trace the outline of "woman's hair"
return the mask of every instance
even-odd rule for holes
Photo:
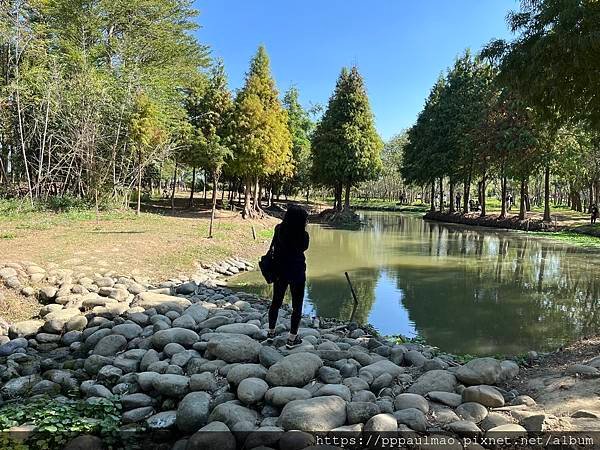
[[[290,205],[286,211],[283,219],[283,223],[284,227],[293,232],[297,232],[304,231],[307,223],[308,214],[304,209],[297,205]]]

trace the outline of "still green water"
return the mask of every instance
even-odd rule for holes
[[[343,272],[348,271],[360,303],[356,316],[357,321],[372,323],[382,334],[420,335],[430,344],[448,352],[478,354],[516,354],[531,350],[551,349],[582,336],[598,331],[600,327],[600,252],[524,233],[423,221],[419,215],[396,213],[362,212],[362,217],[366,225],[359,230],[340,230],[309,224],[311,243],[307,255],[307,279],[304,314],[349,319],[354,303]],[[230,283],[234,288],[267,296],[271,296],[271,287],[266,284],[258,271],[240,275]]]

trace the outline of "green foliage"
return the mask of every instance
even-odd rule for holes
[[[181,155],[184,162],[194,167],[201,167],[212,172],[220,173],[227,160],[233,156],[231,151],[228,147],[229,133],[229,121],[233,105],[231,95],[228,89],[226,73],[222,61],[217,61],[212,68],[208,80],[198,77],[194,86],[188,90],[186,98],[186,107],[189,123],[192,128],[190,132],[190,142]]]
[[[373,117],[363,80],[356,67],[350,69],[344,68],[339,76],[334,93],[330,98],[327,109],[317,126],[312,138],[313,157],[312,174],[314,181],[322,185],[335,187],[343,185],[350,187],[360,182],[375,178],[381,169],[381,161],[380,156],[383,143],[376,131]]]
[[[252,60],[243,87],[238,93],[235,99],[231,122],[232,132],[232,146],[235,158],[233,165],[233,172],[241,177],[255,179],[274,175],[289,176],[292,172],[291,136],[288,127],[288,117],[279,100],[275,83],[271,75],[268,56],[264,47],[261,46]]]
[[[600,2],[593,0],[574,1],[552,0],[529,0],[521,2],[521,10],[510,14],[507,20],[512,32],[518,35],[511,43],[500,40],[492,41],[484,50],[484,55],[500,60],[501,76],[517,89],[521,95],[542,112],[548,120],[562,123],[571,120],[588,122],[596,130],[600,129],[600,99],[597,94],[600,89],[600,59],[598,55],[598,34],[600,30]]]
[[[5,432],[13,426],[25,424],[35,425],[35,430],[28,440],[25,448],[36,449],[47,449],[62,448],[71,439],[81,434],[95,434],[100,436],[105,444],[111,447],[119,440],[120,412],[120,404],[107,399],[96,399],[88,401],[80,400],[67,400],[59,402],[48,398],[43,397],[23,403],[11,403],[0,408],[0,432]],[[24,448],[14,443],[2,442],[2,448]],[[7,434],[3,434],[3,439],[7,438]]]
[[[308,187],[310,183],[311,157],[311,147],[310,138],[314,125],[307,111],[299,104],[299,92],[296,87],[292,87],[284,94],[283,105],[287,112],[288,120],[288,126],[292,141],[292,147],[291,147],[294,170],[293,176],[287,180],[286,192],[293,193],[300,189],[304,189]]]
[[[199,69],[208,65],[208,49],[196,41],[192,33],[198,27],[193,20],[197,14],[188,0],[107,0],[75,2],[59,0],[28,2],[0,2],[0,46],[5,56],[0,63],[0,157],[6,158],[8,149],[12,149],[11,178],[25,180],[33,197],[43,198],[60,186],[61,192],[89,198],[114,197],[131,189],[136,177],[132,167],[161,161],[176,145],[185,114],[183,106],[183,87],[188,85]],[[157,137],[161,144],[157,149]]]

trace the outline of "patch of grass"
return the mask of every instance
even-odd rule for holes
[[[574,231],[562,231],[558,232],[537,232],[533,234],[541,236],[561,241],[568,243],[572,245],[589,247],[600,248],[600,236],[589,235]]]
[[[257,234],[258,237],[265,239],[272,239],[272,238],[274,234],[274,229],[269,229],[260,230]]]
[[[142,275],[158,281],[182,274],[191,274],[195,269],[195,261],[215,262],[234,255],[252,259],[264,253],[266,242],[277,220],[269,217],[259,220],[243,220],[238,213],[220,210],[216,214],[212,239],[207,239],[210,213],[205,209],[177,209],[175,215],[146,213],[137,215],[131,210],[100,211],[97,218],[95,208],[89,209],[73,208],[59,212],[52,210],[26,210],[16,213],[14,208],[15,202],[4,202],[0,205],[12,213],[0,218],[0,262],[34,261],[43,266],[49,263],[55,263],[62,268],[72,269],[92,275],[110,270],[122,275]],[[252,234],[253,225],[259,238],[254,240]]]

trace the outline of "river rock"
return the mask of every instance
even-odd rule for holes
[[[426,414],[429,412],[429,404],[427,400],[422,396],[418,394],[408,393],[404,393],[397,396],[394,401],[394,410],[401,410],[410,408],[414,408],[419,410]]]
[[[421,410],[414,408],[408,408],[393,412],[393,416],[395,417],[399,424],[403,424],[408,426],[413,430],[423,432],[427,429],[427,422],[426,418],[424,414]]]
[[[98,342],[94,348],[94,354],[102,356],[113,356],[127,345],[127,340],[124,336],[118,335],[109,335],[104,337]]]
[[[327,431],[345,424],[346,420],[346,402],[339,397],[333,396],[314,398],[304,400],[295,400],[290,402],[285,405],[279,418],[278,424],[286,430],[317,431]]]
[[[22,337],[26,338],[37,334],[45,323],[43,320],[27,320],[25,321],[17,322],[10,325],[9,332],[9,337],[12,339]]]
[[[295,400],[305,400],[312,397],[312,393],[305,389],[294,387],[277,386],[270,389],[266,392],[265,397],[266,402],[278,407],[283,407],[288,403]]]
[[[161,350],[169,343],[176,343],[186,347],[192,347],[194,343],[198,342],[199,338],[198,334],[191,330],[183,328],[172,328],[164,330],[158,331],[152,336],[152,344],[156,349]]]
[[[218,389],[218,384],[215,377],[213,373],[209,372],[203,372],[203,373],[191,375],[190,380],[190,389],[193,391],[202,391],[213,392]]]
[[[218,421],[213,421],[201,429],[189,438],[187,443],[186,450],[210,450],[214,449],[225,450],[236,450],[237,446],[236,439],[225,423]]]
[[[262,346],[256,340],[244,335],[234,335],[216,340],[210,340],[207,347],[209,352],[216,357],[229,363],[240,362],[240,363],[247,362],[258,362],[258,355]]]
[[[499,381],[506,382],[511,380],[517,376],[519,372],[519,367],[517,363],[513,361],[509,360],[505,360],[500,363],[501,365],[501,372]]]
[[[415,383],[408,388],[406,392],[423,395],[433,391],[454,392],[457,384],[456,377],[451,373],[445,370],[433,370],[425,373],[418,378]]]
[[[21,338],[16,338],[9,341],[1,345],[0,346],[0,357],[8,356],[13,353],[20,348],[26,349],[28,345],[28,340],[23,337],[19,337]]]
[[[176,423],[176,411],[170,410],[172,411],[164,411],[156,414],[146,419],[146,423],[149,430],[166,430],[174,427]]]
[[[112,333],[124,336],[128,341],[138,336],[142,333],[142,327],[137,324],[133,323],[125,323],[114,326],[112,329]]]
[[[210,403],[211,399],[210,395],[205,392],[191,392],[184,397],[177,408],[176,419],[177,426],[183,433],[193,433],[206,424],[210,410]]]
[[[152,397],[142,393],[132,393],[134,394],[123,395],[120,400],[123,410],[129,410],[144,407],[151,406],[153,402]]]
[[[259,353],[259,360],[262,365],[268,368],[285,357],[282,354],[271,346],[262,346]]]
[[[122,421],[124,424],[140,422],[150,417],[154,414],[154,408],[151,406],[147,406],[145,407],[141,407],[126,411],[122,416]]]
[[[492,440],[508,439],[513,440],[517,439],[520,437],[527,437],[527,430],[523,427],[517,424],[507,424],[495,427],[489,430],[485,433],[485,437]]]
[[[272,386],[295,386],[299,387],[305,385],[315,377],[317,371],[323,364],[321,359],[317,355],[310,353],[302,352],[289,355],[284,358],[270,367],[265,380]]]
[[[160,374],[152,380],[152,386],[160,393],[169,397],[179,398],[185,396],[189,391],[189,378],[185,376],[174,374]]]
[[[209,416],[208,422],[218,421],[225,423],[230,428],[238,422],[247,421],[251,423],[256,423],[258,416],[257,412],[243,406],[236,401],[229,401],[218,405],[213,409]]]
[[[343,399],[348,402],[351,401],[352,395],[348,387],[342,384],[325,384],[316,391],[313,395],[313,397],[319,397],[332,395],[337,396]]]
[[[48,314],[44,317],[45,323],[43,327],[46,332],[53,333],[58,333],[62,332],[68,322],[75,317],[82,315],[78,308],[66,308],[59,310],[53,311]]]
[[[238,364],[233,367],[229,370],[227,374],[227,378],[228,382],[236,386],[243,380],[247,378],[254,378],[265,379],[267,374],[267,370],[263,366],[259,364]]]
[[[198,286],[194,281],[190,281],[180,285],[176,288],[176,292],[179,294],[188,295],[195,293],[195,292],[198,287]]]
[[[456,408],[456,414],[464,420],[468,420],[475,423],[479,423],[486,418],[488,414],[488,410],[484,406],[479,403],[472,402],[468,402],[462,404]]]
[[[141,307],[145,309],[156,308],[161,306],[165,306],[169,307],[171,305],[184,309],[190,306],[191,302],[187,299],[179,297],[148,291],[137,294],[131,304],[131,307]]]
[[[0,390],[0,394],[5,398],[20,398],[25,397],[27,393],[33,389],[34,385],[36,385],[42,379],[37,375],[30,375],[11,379],[4,384]]]
[[[231,324],[228,324],[220,326],[215,330],[218,333],[229,333],[240,334],[244,335],[253,336],[259,332],[260,332],[260,328],[254,324],[248,323],[235,323]]]
[[[373,363],[361,368],[359,371],[359,376],[365,372],[371,373],[374,379],[385,373],[392,375],[392,377],[396,377],[403,372],[403,369],[390,361],[386,359],[381,360]]]
[[[500,413],[494,412],[490,412],[486,417],[480,424],[481,429],[486,431],[497,426],[504,425],[508,424],[513,422],[508,416]]]
[[[476,402],[491,408],[504,406],[504,398],[498,390],[491,386],[481,385],[475,386],[468,387],[463,391],[462,398],[464,402]]]
[[[398,422],[394,415],[385,413],[381,413],[374,416],[369,419],[365,424],[363,428],[363,432],[396,432],[398,428]]]
[[[463,401],[461,395],[455,393],[439,391],[432,391],[427,394],[428,398],[431,400],[454,408],[460,405]]]
[[[453,432],[461,436],[467,436],[476,435],[482,432],[477,425],[471,421],[467,420],[460,420],[455,422],[448,424],[448,428]]]
[[[242,380],[239,384],[237,391],[237,395],[240,400],[244,403],[248,405],[252,405],[260,402],[264,398],[265,394],[269,388],[268,384],[262,379],[258,378],[247,378]]]
[[[374,416],[380,413],[380,408],[377,404],[369,402],[348,402],[346,405],[347,419],[347,423],[351,424],[364,423]]]
[[[491,385],[495,384],[500,380],[502,373],[502,367],[500,362],[494,358],[487,357],[483,358],[477,358],[470,361],[464,365],[459,367],[455,374],[457,379],[463,383],[469,385]]]

